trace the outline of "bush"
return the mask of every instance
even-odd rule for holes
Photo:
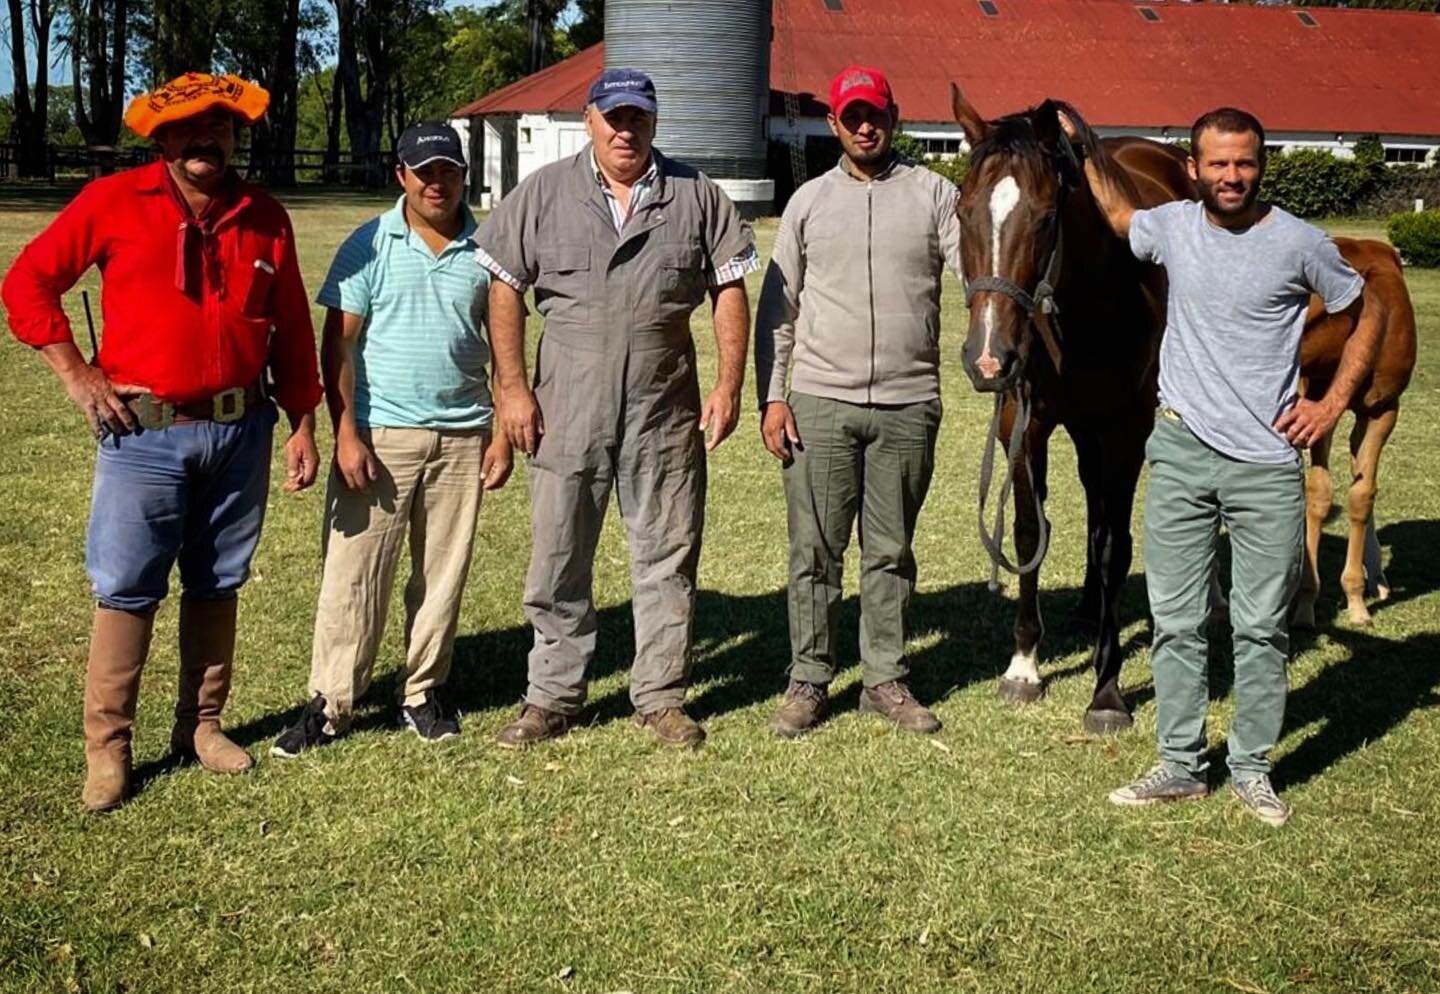
[[[946,158],[929,158],[920,141],[907,133],[901,132],[895,136],[893,147],[896,152],[921,164],[959,186],[963,181],[968,172],[969,156],[965,154]]]
[[[1386,181],[1361,199],[1357,206],[1357,212],[1366,216],[1387,218],[1390,214],[1412,211],[1415,200],[1420,199],[1428,206],[1440,206],[1440,167],[1415,164],[1406,164],[1388,167]]]
[[[1303,218],[1355,213],[1362,203],[1390,186],[1394,180],[1384,163],[1384,149],[1378,138],[1366,135],[1353,145],[1352,158],[1341,158],[1324,149],[1299,149],[1269,157],[1264,182],[1264,198]]]
[[[1421,212],[1400,213],[1390,216],[1387,225],[1387,236],[1408,265],[1429,268],[1440,268],[1440,210],[1428,210]]]
[[[1338,158],[1325,149],[1298,149],[1269,158],[1263,182],[1264,198],[1301,218],[1345,214],[1352,210],[1360,196],[1368,170],[1354,160]]]

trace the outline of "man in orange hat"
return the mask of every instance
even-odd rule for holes
[[[239,773],[253,765],[250,756],[221,732],[219,718],[230,687],[238,589],[246,579],[263,523],[276,404],[288,415],[291,433],[285,447],[287,490],[301,490],[315,481],[318,459],[313,433],[313,410],[321,396],[312,325],[289,218],[276,200],[240,179],[231,167],[238,126],[259,121],[269,101],[264,90],[235,77],[188,74],[130,103],[125,122],[156,145],[157,162],[90,183],[18,257],[0,289],[14,336],[40,352],[99,441],[85,559],[96,601],[83,706],[88,773],[81,799],[90,812],[121,805],[129,790],[132,723],[156,608],[167,593],[169,573],[178,560],[182,589],[179,625],[180,676],[171,749],[215,772]],[[89,363],[77,348],[60,298],[92,264],[102,271],[103,342]]]

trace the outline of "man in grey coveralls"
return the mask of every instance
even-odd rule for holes
[[[518,717],[499,732],[499,745],[517,748],[563,734],[586,701],[586,670],[595,652],[597,621],[592,595],[593,560],[610,492],[615,488],[630,548],[636,650],[630,682],[637,723],[668,745],[698,746],[705,732],[682,708],[689,672],[696,571],[701,543],[708,452],[735,429],[749,335],[749,309],[743,276],[760,267],[750,228],[723,192],[703,174],[652,149],[656,118],[654,83],[635,69],[607,69],[592,85],[584,118],[591,143],[578,154],[540,169],[511,192],[477,232],[478,259],[494,276],[488,298],[498,421],[515,446],[528,453],[533,545],[523,604],[536,635],[529,659],[529,687]],[[702,407],[689,318],[708,293],[712,302],[717,346],[718,382]],[[523,292],[529,286],[544,320],[532,391],[525,372]]]

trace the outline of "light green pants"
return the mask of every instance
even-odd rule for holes
[[[1154,632],[1152,655],[1160,757],[1173,771],[1199,776],[1205,772],[1209,585],[1220,524],[1227,526],[1232,552],[1230,607],[1234,656],[1234,717],[1228,742],[1228,764],[1234,778],[1246,779],[1270,772],[1269,753],[1281,734],[1287,690],[1288,610],[1299,580],[1304,526],[1303,476],[1300,464],[1266,465],[1235,461],[1204,444],[1173,414],[1162,411],[1146,447],[1151,471],[1145,506],[1144,561]]]
[[[918,514],[930,484],[941,409],[940,400],[893,406],[859,405],[797,393],[789,398],[802,444],[784,473],[790,541],[789,626],[792,650],[791,677],[825,685],[836,675],[835,634],[842,595],[843,560],[858,513],[860,548],[860,653],[866,687],[906,677],[905,614],[916,580],[916,565],[911,546]]]

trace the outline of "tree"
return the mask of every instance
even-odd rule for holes
[[[92,146],[115,146],[119,139],[125,95],[127,49],[130,31],[127,0],[65,0],[66,29],[62,39],[71,63],[71,93],[74,121],[85,143]]]
[[[164,83],[187,72],[208,72],[212,70],[217,32],[222,16],[221,0],[149,0],[146,36],[145,61],[150,85]],[[224,16],[233,16],[233,8],[223,7]]]
[[[569,27],[568,34],[570,40],[578,50],[587,48],[603,40],[604,36],[604,0],[578,0],[575,5],[579,16]]]
[[[46,144],[49,119],[49,89],[50,44],[56,11],[51,0],[7,0],[10,22],[11,57],[14,88],[12,96],[12,116],[9,132],[10,139],[19,145],[16,156],[17,171],[21,177],[45,176],[47,164]],[[27,33],[34,43],[35,70],[32,88],[28,62]]]

